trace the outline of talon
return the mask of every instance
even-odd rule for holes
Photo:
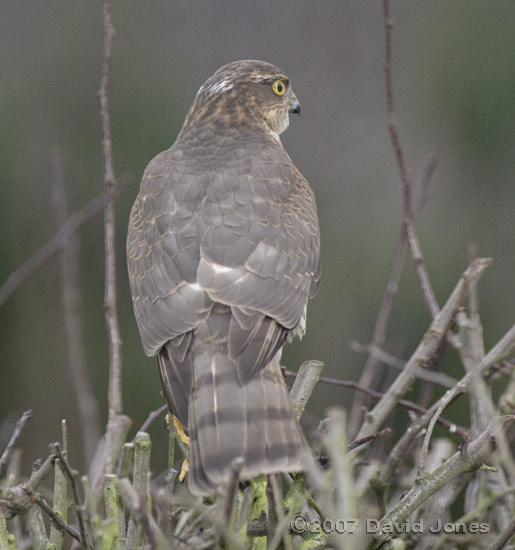
[[[187,436],[181,423],[177,417],[173,416],[173,424],[177,431],[177,434],[181,441],[187,445],[191,444],[190,443],[190,438]]]
[[[186,476],[189,471],[189,463],[187,459],[185,459],[182,464],[181,469],[179,476],[179,481],[182,483],[184,480]]]
[[[171,430],[172,425],[172,421],[173,415],[170,415],[172,414],[168,412],[165,416],[164,420],[166,429],[169,431]]]

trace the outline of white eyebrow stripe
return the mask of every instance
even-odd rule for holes
[[[213,84],[206,88],[203,87],[198,91],[202,93],[213,94],[222,92],[227,91],[233,88],[233,83],[231,79],[225,79],[220,81]]]

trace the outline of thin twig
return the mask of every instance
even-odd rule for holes
[[[347,445],[347,450],[350,451],[360,446],[378,438],[391,433],[391,428],[387,427],[379,432],[366,437],[361,439],[356,440],[351,443]]]
[[[0,306],[29,278],[61,249],[71,234],[75,232],[86,222],[103,209],[104,205],[104,194],[102,193],[82,208],[72,214],[53,237],[16,270],[12,272],[4,283],[0,287]],[[128,184],[129,178],[119,182],[118,193]]]
[[[33,465],[33,470],[27,484],[28,487],[33,490],[36,490],[49,473],[52,471],[54,464],[56,456],[52,454],[47,457],[43,463],[36,468],[35,469]]]
[[[102,149],[104,165],[105,203],[104,215],[105,237],[105,288],[104,305],[109,343],[109,378],[108,401],[110,411],[117,416],[122,413],[122,377],[121,344],[117,311],[116,284],[116,252],[115,229],[115,214],[116,182],[113,165],[108,92],[109,94],[110,77],[114,31],[111,21],[110,0],[103,0],[104,48],[101,83],[98,95],[102,132]]]
[[[425,434],[418,462],[418,471],[417,475],[420,476],[425,472],[425,468],[429,446],[429,443],[436,423],[438,419],[447,406],[451,404],[456,398],[457,394],[449,390],[444,397],[435,413],[431,419]]]
[[[80,533],[72,527],[63,521],[52,509],[46,502],[41,495],[27,488],[26,491],[27,493],[49,517],[55,526],[62,532],[66,532],[75,539],[81,543]]]
[[[377,400],[383,398],[384,393],[363,386],[357,382],[350,380],[343,380],[325,377],[320,377],[318,382],[325,384],[342,387],[355,390]],[[468,430],[449,421],[443,418],[439,417],[437,422],[453,433],[456,433],[462,436],[468,436]],[[407,409],[422,415],[427,412],[427,409],[414,402],[404,399],[400,399],[397,404]],[[284,375],[293,377],[297,376],[297,372],[286,370]]]
[[[238,537],[241,531],[248,525],[249,517],[253,501],[254,501],[255,491],[251,484],[244,490],[242,502],[235,528],[235,535]]]
[[[116,486],[117,476],[112,474],[106,474],[104,479],[103,494],[104,508],[107,521],[112,521],[112,535],[113,539],[112,548],[114,550],[121,550],[124,546],[123,542],[125,539],[125,521],[124,514],[121,512],[118,492]]]
[[[66,523],[68,510],[67,491],[68,486],[67,477],[62,469],[57,462],[54,465],[54,485],[52,511],[61,519],[63,523]],[[55,545],[56,550],[61,550],[64,538],[62,530],[51,524],[50,535],[50,542]],[[62,435],[62,441],[63,455],[66,455],[68,444],[66,421],[64,419],[61,421]]]
[[[75,511],[79,524],[81,544],[84,548],[88,548],[88,544],[84,520],[82,512],[82,506],[78,494],[76,479],[76,473],[71,468],[66,458],[62,452],[59,443],[55,443],[54,446],[55,455],[59,464],[63,469],[69,480],[72,491],[73,498],[75,506]]]
[[[32,545],[35,550],[46,550],[50,543],[48,538],[44,521],[41,509],[37,506],[33,505],[28,508],[26,515],[26,523]]]
[[[358,439],[378,431],[383,421],[410,387],[415,378],[415,372],[418,368],[430,365],[438,354],[456,311],[464,299],[469,285],[472,280],[479,278],[492,260],[485,258],[479,258],[465,271],[442,309],[434,319],[419,345],[408,361],[405,368],[397,377],[388,390],[376,405],[373,410],[368,413],[358,435]]]
[[[165,404],[157,409],[150,412],[147,418],[140,428],[139,428],[138,432],[147,432],[147,431],[151,424],[165,412],[168,410],[168,405]],[[136,435],[133,440],[134,443]]]
[[[149,435],[144,432],[137,432],[134,442],[135,444],[133,478],[133,487],[142,500],[142,503],[146,501],[148,494],[148,479],[150,464],[151,442]],[[138,548],[141,542],[139,539],[141,533],[139,529],[137,520],[140,513],[139,511],[136,513],[131,513],[127,530],[127,547],[129,550]]]
[[[365,353],[373,355],[377,360],[389,367],[399,370],[403,370],[406,364],[406,361],[388,353],[383,350],[372,345],[364,345],[352,340],[350,344],[350,350],[360,353]],[[452,388],[457,381],[456,379],[442,372],[432,371],[425,369],[419,369],[415,374],[416,378],[429,383],[439,385],[445,388]]]
[[[416,419],[405,433],[397,442],[389,455],[385,465],[382,469],[379,480],[383,484],[389,483],[398,464],[402,459],[408,455],[407,451],[411,448],[413,441],[421,431],[431,420],[444,400],[448,402],[451,397],[457,397],[466,390],[473,376],[475,376],[476,372],[483,373],[489,368],[503,359],[515,351],[515,324],[510,329],[485,356],[479,364],[475,366],[473,370],[469,371],[456,385],[437,401],[422,415]]]
[[[390,14],[390,0],[384,0],[383,4],[384,10],[385,50],[385,82],[388,126],[395,156],[403,185],[404,219],[406,232],[425,301],[432,318],[436,316],[439,311],[439,307],[428,277],[414,225],[414,217],[411,179],[407,169],[395,119],[392,67],[392,31],[393,25]]]
[[[229,474],[224,482],[223,493],[220,508],[220,519],[229,526],[231,525],[232,517],[238,486],[240,473],[244,463],[243,457],[238,457],[232,461],[230,467]]]
[[[461,474],[472,471],[480,467],[484,462],[497,447],[496,441],[499,433],[507,432],[515,419],[514,415],[494,418],[486,430],[475,440],[467,446],[466,452],[458,452],[451,457],[441,466],[434,471],[431,475],[420,479],[398,504],[394,507],[380,520],[378,534],[374,536],[374,542],[372,546],[374,550],[378,548],[389,538],[388,527],[394,525],[400,525],[416,509],[433,494]]]
[[[15,447],[20,436],[26,424],[32,415],[32,410],[26,410],[16,424],[14,431],[9,440],[7,445],[0,458],[0,476],[3,469],[8,462],[12,452]]]
[[[123,502],[133,517],[136,517],[143,528],[148,539],[150,548],[164,550],[168,548],[168,544],[163,534],[148,511],[146,496],[138,492],[130,483],[128,479],[123,479],[116,482],[116,486]],[[129,540],[125,548],[130,549]]]
[[[468,370],[467,375],[441,398],[436,404],[436,408],[430,421],[425,436],[421,455],[419,463],[419,472],[422,472],[425,466],[425,458],[429,444],[429,442],[436,420],[446,407],[460,394],[467,389],[473,387],[474,382],[480,379],[483,384],[482,375],[486,365],[498,360],[499,356],[499,349],[503,353],[510,353],[511,349],[515,348],[515,324],[510,330],[487,355],[482,357],[480,361]],[[493,404],[489,401],[484,401],[483,406],[490,405],[490,410],[487,414],[490,419],[494,416]]]
[[[408,247],[406,230],[403,222],[398,242],[395,260],[379,312],[376,319],[371,342],[371,349],[379,349],[385,343],[387,326],[392,312],[394,302],[405,267]],[[414,206],[414,216],[416,220],[419,216],[427,199],[429,186],[437,163],[436,155],[427,155],[419,177],[418,195]],[[363,409],[367,405],[367,400],[357,395],[352,406],[349,425],[351,434],[357,433]],[[370,352],[359,381],[362,386],[370,387],[374,378],[376,369],[379,362]]]
[[[297,420],[300,420],[309,399],[320,377],[320,373],[324,366],[323,362],[315,360],[305,362],[300,366],[298,374],[296,372],[296,377],[293,385],[290,391],[290,400]]]
[[[79,246],[76,232],[71,232],[63,243],[61,256],[62,298],[68,354],[68,361],[77,400],[83,437],[83,448],[87,464],[91,462],[101,436],[99,428],[100,424],[97,403],[93,393],[87,371],[84,347],[83,333],[80,312],[81,303],[79,257]],[[68,217],[68,204],[65,182],[65,172],[64,161],[61,154],[56,153],[54,158],[55,170],[55,176],[53,198],[55,213],[58,227],[64,226]]]
[[[498,493],[493,494],[483,498],[476,507],[464,515],[453,521],[454,525],[467,524],[483,516],[485,512],[500,500],[509,495],[515,492],[515,486],[512,486]],[[448,529],[448,530],[439,536],[433,549],[434,550],[442,550],[446,542],[450,537],[453,532],[457,532],[457,530]]]
[[[511,521],[502,531],[495,539],[491,545],[489,546],[488,550],[499,550],[503,549],[515,533],[515,516]]]

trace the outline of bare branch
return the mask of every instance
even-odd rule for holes
[[[152,423],[158,418],[165,412],[168,410],[168,405],[164,405],[155,410],[150,412],[147,418],[138,431],[139,432],[146,432]]]
[[[148,490],[148,479],[150,464],[151,441],[149,435],[144,432],[138,432],[134,441],[135,445],[134,458],[133,483],[134,490],[138,493],[141,502],[146,502]],[[138,548],[141,543],[139,539],[140,533],[138,526],[137,520],[141,513],[137,508],[135,513],[131,513],[127,530],[127,549]]]
[[[10,438],[7,445],[0,458],[0,475],[3,469],[8,462],[12,452],[15,447],[20,436],[26,424],[32,415],[32,410],[28,410],[23,413],[21,418],[17,421],[16,426],[13,433]]]
[[[415,372],[418,368],[427,366],[431,363],[438,352],[456,311],[464,299],[469,283],[480,276],[491,262],[491,259],[478,259],[466,270],[444,306],[433,321],[421,342],[407,363],[405,368],[398,376],[384,395],[371,412],[368,413],[359,433],[358,438],[364,437],[378,431],[382,423],[398,402],[401,397],[407,392],[415,378]]]
[[[117,415],[122,414],[122,393],[121,380],[122,376],[121,343],[117,312],[116,281],[116,252],[115,229],[115,214],[116,182],[113,165],[108,92],[109,94],[110,77],[114,31],[111,21],[110,0],[103,0],[104,35],[104,50],[101,85],[98,94],[102,131],[102,149],[104,164],[105,203],[104,215],[105,237],[105,289],[104,304],[109,343],[109,381],[108,400],[110,412]]]
[[[351,451],[356,448],[378,438],[391,433],[391,428],[387,427],[379,432],[366,437],[361,439],[356,440],[351,443],[347,445],[347,451]]]
[[[125,520],[124,515],[120,508],[120,500],[116,486],[117,476],[112,474],[106,474],[104,480],[103,493],[103,497],[106,519],[112,521],[112,535],[113,539],[112,548],[114,550],[120,550],[124,547],[125,537]]]
[[[32,505],[27,511],[26,520],[30,538],[33,546],[34,550],[45,550],[48,548],[49,542],[41,510],[38,506]]]
[[[488,550],[500,550],[506,547],[506,545],[515,533],[515,516],[511,521],[496,538],[490,546],[489,546]]]
[[[220,520],[230,527],[232,521],[232,517],[238,486],[241,469],[244,463],[243,457],[238,457],[232,461],[228,477],[223,484],[223,491],[220,509]]]
[[[380,482],[385,483],[390,482],[392,476],[395,468],[398,463],[407,452],[414,440],[425,426],[429,423],[443,402],[449,403],[451,398],[455,398],[466,390],[470,382],[476,371],[483,373],[489,368],[503,359],[514,351],[515,347],[515,324],[505,335],[485,356],[479,364],[475,366],[473,370],[469,371],[457,384],[429,408],[426,413],[417,418],[401,438],[399,439],[390,453],[386,463],[381,472],[380,477]]]
[[[397,357],[386,352],[380,348],[375,347],[372,345],[363,345],[354,341],[350,345],[351,349],[359,353],[365,353],[369,354],[386,365],[397,370],[403,370],[407,362]],[[425,369],[419,369],[415,374],[417,378],[431,384],[436,384],[446,388],[452,388],[458,380],[442,372],[432,371]]]
[[[406,264],[406,256],[408,248],[407,236],[403,222],[393,267],[384,297],[376,319],[371,344],[371,350],[378,349],[384,344],[386,336],[386,330],[393,307],[393,305]],[[419,191],[414,208],[414,215],[415,219],[419,216],[427,199],[428,190],[436,164],[436,156],[428,155],[419,176]],[[351,434],[357,433],[363,408],[368,401],[362,397],[356,396],[352,406],[349,423]],[[371,387],[378,363],[378,360],[370,351],[359,382],[363,386]]]
[[[52,512],[66,525],[68,508],[67,493],[68,484],[66,475],[56,462],[54,465],[54,486]],[[50,542],[55,545],[56,550],[61,550],[64,538],[62,528],[58,525],[51,525],[50,534]],[[62,430],[64,455],[68,446],[68,439],[67,434],[66,421],[62,419],[61,424]]]
[[[83,224],[94,216],[104,208],[104,194],[102,193],[81,209],[73,213],[55,235],[32,256],[16,270],[12,272],[0,288],[0,307],[16,290],[22,284],[59,251],[72,234],[78,230]],[[128,179],[120,182],[117,193],[128,183]]]
[[[384,393],[365,387],[364,387],[357,382],[350,380],[343,380],[325,377],[320,377],[318,382],[325,384],[352,389],[358,392],[363,393],[372,398],[378,400],[384,397]],[[468,430],[449,421],[440,417],[436,421],[453,433],[456,433],[463,436],[468,436]],[[400,399],[396,404],[419,414],[423,414],[427,412],[427,409],[411,401],[403,399]],[[286,370],[284,375],[293,377],[297,376],[297,372]]]
[[[123,502],[133,517],[137,518],[138,522],[142,525],[149,542],[150,549],[155,549],[164,550],[168,549],[168,545],[162,534],[148,510],[145,496],[139,493],[130,483],[128,479],[123,479],[116,482],[116,486]],[[130,550],[129,541],[127,541],[126,549]]]
[[[381,529],[393,525],[399,525],[426,500],[438,490],[463,473],[473,471],[480,467],[484,462],[497,447],[496,443],[498,434],[506,432],[515,420],[515,416],[504,416],[492,420],[487,429],[475,440],[467,446],[466,452],[459,451],[450,458],[430,475],[419,479],[412,489],[403,497],[401,501],[388,512],[380,521],[378,534],[374,536],[374,543],[371,548],[377,549],[391,536]]]
[[[99,426],[100,426],[97,403],[93,393],[87,371],[80,311],[81,304],[79,259],[78,254],[79,245],[76,233],[72,232],[63,243],[61,257],[62,297],[68,352],[68,360],[77,399],[83,437],[83,448],[86,461],[90,463],[101,437]],[[63,156],[57,153],[54,158],[55,170],[55,176],[53,198],[55,212],[58,226],[63,227],[68,217],[67,193],[65,183],[65,170]]]
[[[300,420],[310,396],[316,385],[320,377],[320,373],[324,367],[324,363],[317,361],[306,361],[300,367],[294,383],[290,391],[290,398],[297,420]]]
[[[392,31],[393,25],[390,14],[390,0],[383,0],[384,14],[385,44],[385,80],[388,126],[395,156],[403,184],[404,214],[405,229],[424,297],[432,318],[438,314],[439,308],[426,269],[414,225],[414,217],[411,179],[407,169],[395,119],[392,68]]]
[[[80,542],[80,533],[73,528],[60,518],[48,505],[41,495],[29,489],[26,489],[27,494],[32,497],[37,504],[49,517],[58,530],[67,533],[75,539]]]
[[[81,544],[84,549],[88,548],[88,544],[84,520],[82,512],[82,506],[78,494],[76,479],[77,473],[71,469],[66,457],[64,456],[58,443],[54,444],[55,455],[58,460],[59,465],[60,465],[68,478],[72,491],[73,498],[75,506],[75,511],[79,523]]]
[[[267,477],[267,483],[268,517],[267,550],[276,550],[279,546],[282,540],[284,550],[293,550],[292,542],[288,532],[288,518],[285,518],[282,506],[282,493],[279,486],[278,474],[269,474]]]

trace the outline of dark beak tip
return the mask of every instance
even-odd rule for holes
[[[293,105],[292,106],[289,110],[290,113],[300,115],[301,111],[301,109],[300,104],[297,103]]]

